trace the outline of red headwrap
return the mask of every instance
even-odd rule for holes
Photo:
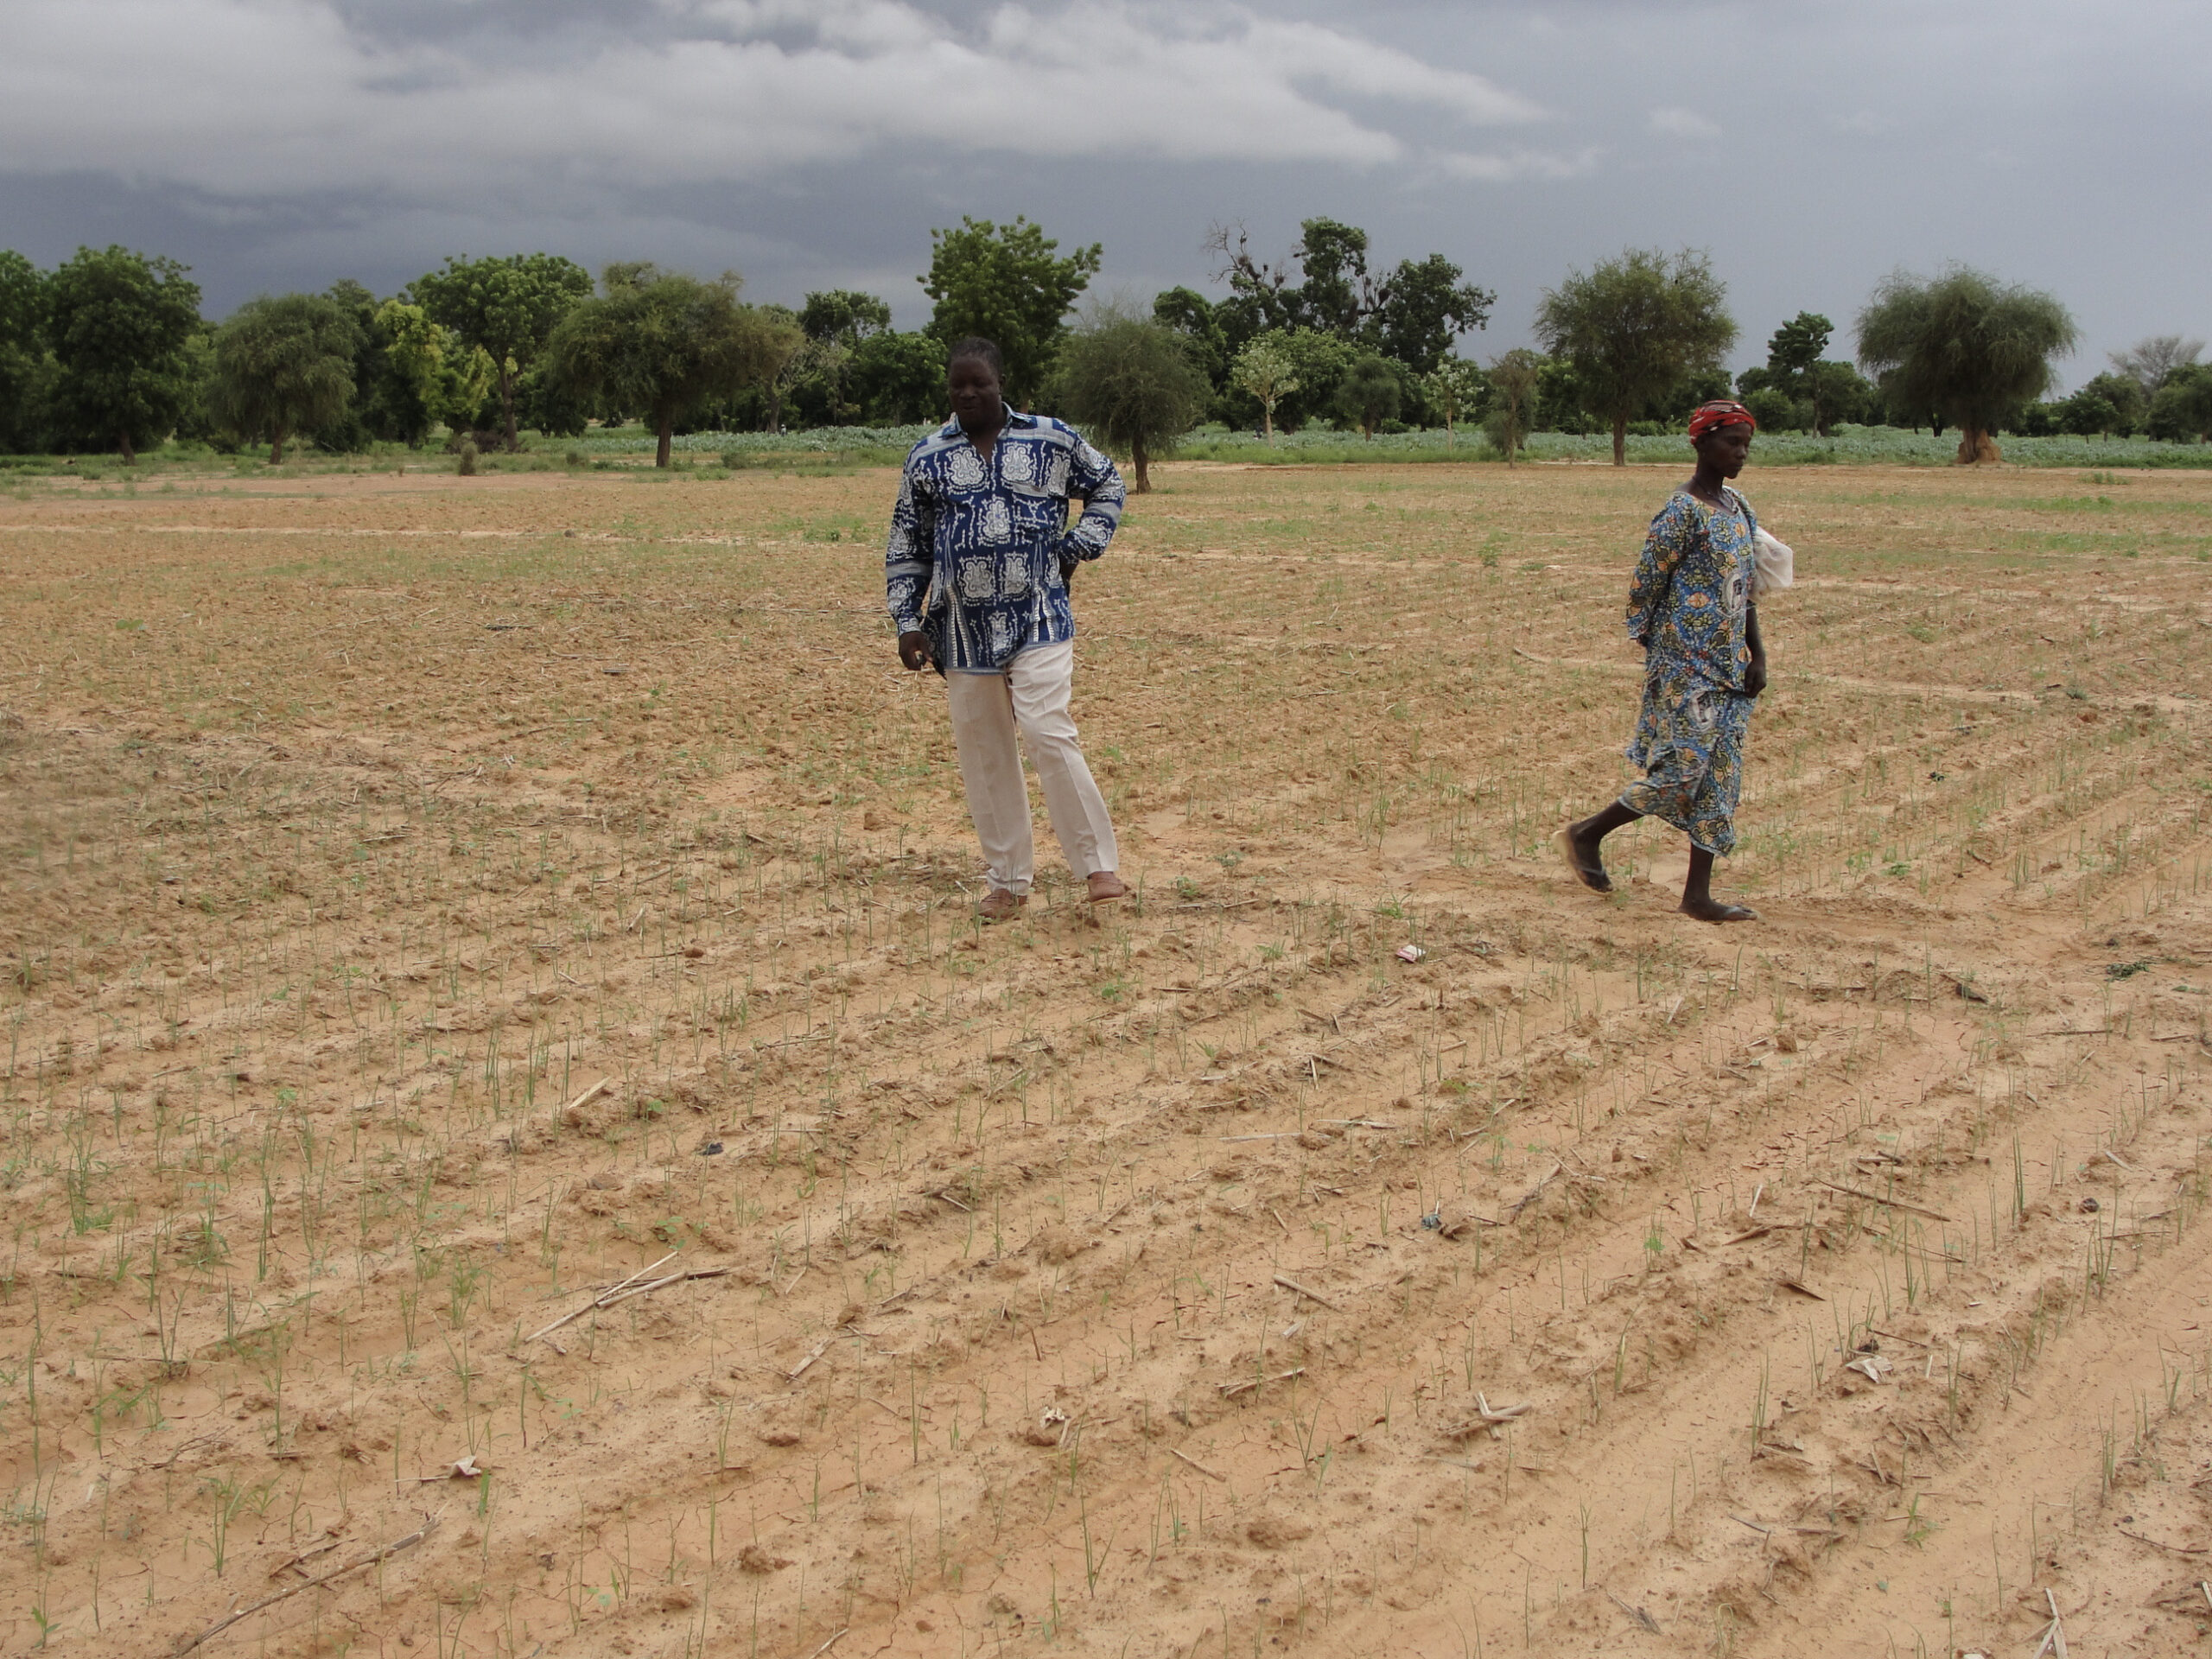
[[[1727,425],[1742,424],[1756,429],[1756,423],[1751,414],[1742,403],[1731,400],[1718,400],[1705,404],[1693,412],[1688,422],[1688,436],[1694,442],[1707,431]]]

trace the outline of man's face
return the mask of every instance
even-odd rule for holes
[[[981,431],[993,430],[1002,422],[1003,394],[999,376],[988,361],[977,357],[962,357],[950,363],[948,375],[948,394],[956,416],[964,429]]]
[[[1700,435],[1694,447],[1700,459],[1726,479],[1732,480],[1740,474],[1748,455],[1753,435],[1752,427],[1738,423],[1715,428]]]

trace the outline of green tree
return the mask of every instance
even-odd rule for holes
[[[1218,392],[1226,382],[1231,354],[1229,343],[1215,307],[1204,296],[1188,287],[1179,287],[1160,292],[1153,301],[1152,319],[1178,334],[1194,364],[1205,372],[1213,391]]]
[[[1806,373],[1805,381],[1813,429],[1825,437],[1838,423],[1861,421],[1876,389],[1848,362],[1824,359],[1813,364]]]
[[[1587,276],[1573,270],[1557,289],[1546,290],[1538,310],[1535,331],[1548,352],[1571,363],[1590,412],[1611,423],[1615,466],[1624,466],[1627,423],[1696,371],[1714,369],[1736,337],[1736,326],[1725,308],[1725,289],[1704,254],[1685,249],[1670,262],[1662,252],[1629,249],[1619,259],[1599,264]]]
[[[783,397],[801,424],[817,426],[843,424],[861,414],[853,391],[854,354],[863,341],[889,331],[891,321],[890,306],[879,296],[858,290],[834,289],[808,294],[795,318],[808,343],[787,377]]]
[[[1377,289],[1369,336],[1384,354],[1425,375],[1433,370],[1461,334],[1485,327],[1496,294],[1462,281],[1462,268],[1433,252],[1421,261],[1403,260]]]
[[[1320,216],[1302,222],[1300,240],[1287,261],[1274,264],[1254,257],[1243,228],[1216,226],[1205,243],[1220,261],[1217,274],[1231,289],[1230,297],[1217,308],[1225,334],[1235,346],[1262,331],[1308,328],[1369,346],[1424,374],[1434,366],[1459,334],[1484,326],[1495,294],[1463,282],[1462,269],[1440,254],[1402,261],[1388,276],[1377,281],[1368,270],[1370,238],[1363,229]]]
[[[797,320],[809,340],[838,345],[849,351],[855,349],[865,338],[890,330],[892,317],[888,303],[878,296],[857,290],[833,289],[806,294]]]
[[[516,383],[547,345],[555,328],[571,308],[592,296],[592,282],[585,270],[563,257],[542,252],[474,259],[449,257],[442,270],[417,278],[403,297],[423,307],[430,318],[456,334],[465,344],[483,348],[493,361],[503,421],[505,446],[511,453],[518,448],[516,409]]]
[[[864,419],[878,425],[896,425],[943,418],[946,410],[946,344],[928,333],[889,333],[869,335],[855,348],[850,365],[851,385]]]
[[[1476,364],[1453,356],[1441,359],[1423,379],[1423,389],[1433,409],[1443,416],[1447,429],[1447,448],[1455,442],[1457,421],[1477,412],[1489,389],[1482,371]]]
[[[2102,397],[2113,406],[2113,423],[2097,429],[2120,436],[2130,436],[2142,426],[2147,415],[2149,400],[2139,382],[2133,375],[2111,370],[2091,378],[2075,396],[2088,394]]]
[[[823,366],[835,370],[839,349],[833,343],[811,341],[802,326],[798,314],[781,305],[769,304],[756,308],[755,315],[760,329],[757,348],[760,355],[759,381],[766,397],[765,430],[779,434],[784,431],[783,413],[785,401],[801,378]]]
[[[1878,379],[1891,406],[1928,414],[1961,429],[1957,459],[1961,465],[2001,459],[1992,433],[2013,409],[2042,395],[2052,381],[2052,359],[2072,352],[2078,334],[2070,314],[2047,293],[2000,283],[1977,270],[1955,265],[1929,281],[1900,271],[1882,282],[1858,318],[1859,361]]]
[[[1278,424],[1292,429],[1336,410],[1338,394],[1356,359],[1362,354],[1357,346],[1329,331],[1309,327],[1297,327],[1279,335],[1289,354],[1300,385],[1277,410]]]
[[[733,273],[710,283],[646,266],[609,266],[603,296],[579,302],[556,325],[544,346],[553,380],[570,394],[588,402],[603,399],[642,412],[658,436],[656,467],[669,467],[676,419],[709,402],[728,397],[772,372],[771,339],[779,329],[737,301],[738,280]],[[779,327],[804,340],[795,322]]]
[[[387,369],[404,392],[405,400],[393,399],[399,409],[418,410],[420,424],[404,441],[418,444],[431,424],[443,423],[457,433],[467,431],[498,380],[497,367],[483,347],[466,344],[454,333],[431,319],[425,308],[395,299],[385,302],[375,315]]]
[[[2173,442],[2204,442],[2212,435],[2212,367],[2187,361],[2170,368],[2162,379],[2159,391],[2151,401],[2146,423],[2151,436]]]
[[[980,336],[996,343],[1005,360],[1005,395],[1018,408],[1033,402],[1065,336],[1068,312],[1099,268],[1103,249],[1098,243],[1058,257],[1058,243],[1021,216],[1005,226],[963,216],[960,228],[933,230],[931,270],[918,280],[936,303],[929,331],[948,346],[963,337]]]
[[[1834,323],[1824,315],[1803,311],[1776,330],[1769,340],[1768,365],[1770,370],[1794,377],[1802,377],[1821,359],[1834,332]]]
[[[1338,385],[1335,407],[1344,416],[1360,426],[1365,437],[1371,441],[1379,424],[1396,417],[1402,404],[1402,390],[1392,361],[1371,351],[1355,359]]]
[[[1801,425],[1800,405],[1781,387],[1764,382],[1738,393],[1758,430],[1771,433],[1788,431]],[[1809,421],[1809,405],[1805,405],[1803,420]]]
[[[1263,435],[1268,443],[1273,444],[1274,411],[1281,403],[1300,388],[1295,361],[1281,335],[1272,331],[1255,337],[1236,354],[1229,374],[1232,385],[1258,403],[1262,410]]]
[[[1755,411],[1764,406],[1774,418],[1775,430],[1800,426],[1825,436],[1836,422],[1859,419],[1874,390],[1850,364],[1821,358],[1834,331],[1834,323],[1822,315],[1802,312],[1770,336],[1766,365],[1747,370],[1738,378],[1736,391]],[[1779,403],[1770,395],[1760,404],[1749,404],[1751,394],[1764,391],[1779,395]]]
[[[1211,386],[1177,331],[1153,321],[1109,309],[1074,332],[1065,345],[1054,383],[1058,400],[1077,423],[1132,458],[1136,493],[1149,493],[1148,462],[1198,422],[1211,393]]]
[[[354,392],[353,358],[361,339],[358,325],[344,307],[327,295],[293,294],[255,298],[244,305],[216,332],[213,409],[219,419],[242,436],[269,438],[270,466],[281,464],[285,442],[293,434],[341,420]]]
[[[175,426],[193,391],[190,340],[200,327],[200,291],[178,261],[112,246],[99,251],[80,247],[47,282],[47,330],[56,367],[54,411],[66,438],[116,444],[125,464],[134,464],[137,448],[161,442]]]
[[[39,423],[37,405],[45,377],[41,335],[45,308],[45,281],[28,257],[12,251],[0,249],[0,451],[18,452],[30,448]]]
[[[1493,395],[1486,430],[1491,442],[1503,453],[1509,467],[1516,464],[1516,454],[1535,424],[1545,359],[1529,348],[1516,348],[1492,359],[1488,377]]]

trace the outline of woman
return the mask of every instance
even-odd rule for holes
[[[1688,423],[1697,469],[1654,519],[1630,591],[1627,631],[1648,654],[1639,720],[1626,756],[1646,774],[1610,806],[1560,830],[1555,839],[1578,880],[1599,893],[1611,891],[1599,843],[1612,830],[1648,814],[1685,831],[1691,842],[1689,871],[1680,909],[1697,919],[1718,923],[1756,919],[1749,906],[1717,902],[1709,893],[1713,858],[1732,851],[1745,735],[1756,698],[1767,686],[1766,658],[1753,601],[1758,525],[1748,503],[1728,482],[1741,474],[1756,425],[1743,404],[1723,400],[1701,405]]]

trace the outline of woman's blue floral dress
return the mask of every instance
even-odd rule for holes
[[[1744,691],[1744,671],[1751,659],[1745,625],[1753,591],[1756,520],[1747,502],[1732,487],[1724,486],[1726,506],[1710,507],[1682,489],[1673,495],[1652,523],[1631,586],[1627,611],[1627,632],[1647,652],[1646,677],[1636,733],[1624,753],[1647,776],[1622,791],[1621,804],[1681,829],[1700,849],[1725,856],[1735,847],[1733,819],[1741,783],[1743,741],[1756,699]]]

